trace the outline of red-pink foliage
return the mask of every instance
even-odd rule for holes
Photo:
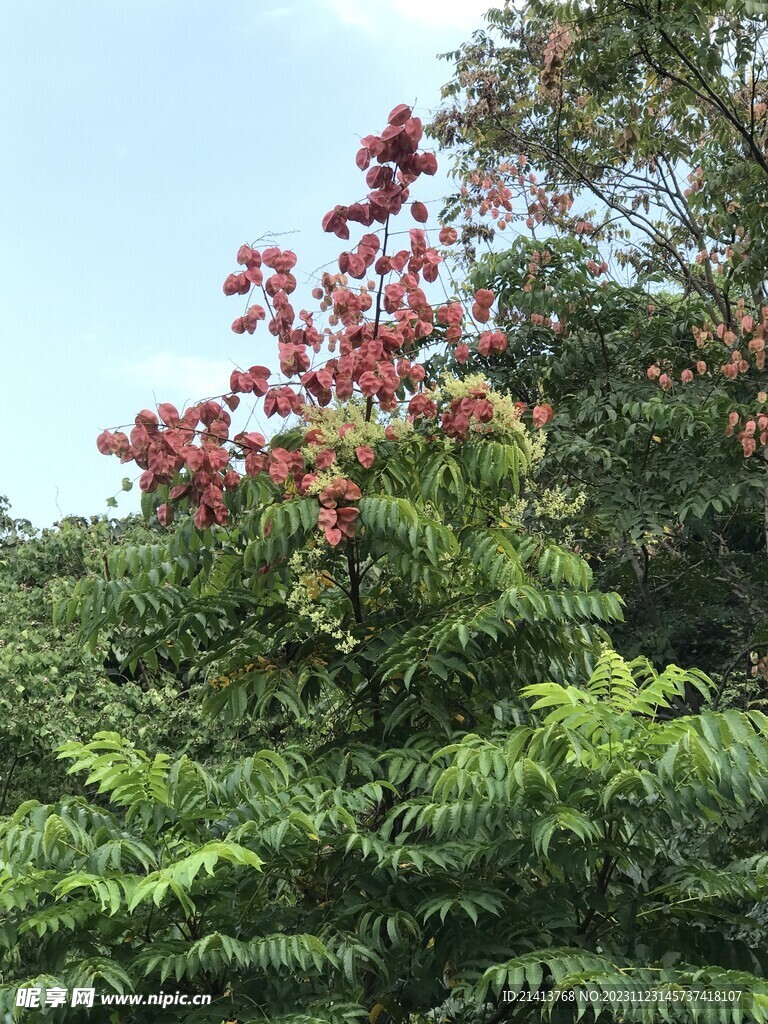
[[[309,465],[302,451],[269,446],[261,433],[232,433],[231,415],[244,394],[261,398],[266,416],[303,414],[309,404],[322,407],[360,395],[365,401],[368,420],[376,407],[386,414],[404,405],[411,420],[437,420],[438,408],[423,365],[414,358],[431,335],[455,347],[455,359],[464,364],[469,357],[467,313],[459,300],[433,306],[421,285],[436,281],[443,256],[431,245],[424,227],[410,227],[404,247],[388,252],[391,220],[406,206],[420,226],[429,220],[426,205],[410,199],[411,186],[422,176],[436,173],[435,155],[419,150],[424,127],[406,103],[393,108],[383,132],[363,138],[356,158],[369,190],[363,200],[336,206],[323,217],[322,228],[345,240],[350,237],[349,223],[383,227],[363,234],[356,246],[338,255],[338,273],[325,273],[310,295],[321,307],[315,312],[295,308],[291,299],[297,288],[295,252],[274,246],[261,250],[242,244],[235,259],[243,269],[226,276],[224,294],[249,296],[245,311],[231,325],[235,334],[253,333],[262,320],[276,340],[281,379],[276,381],[269,367],[257,365],[231,372],[228,392],[179,412],[168,403],[140,412],[130,433],[104,431],[97,440],[99,451],[141,468],[140,489],[150,492],[183,476],[157,511],[161,523],[171,523],[175,502],[188,501],[196,505],[195,524],[201,528],[227,521],[224,491],[236,489],[243,477],[267,474],[276,486],[289,488],[285,496],[306,495],[335,458],[332,450],[323,448]],[[332,546],[353,535],[361,490],[355,482],[340,475],[319,493],[319,525]],[[495,412],[486,395],[478,393],[453,405],[431,429],[458,439],[467,438],[470,420],[488,424]],[[484,357],[505,352],[508,343],[502,331],[481,332],[476,349]],[[472,301],[472,317],[480,325],[489,322],[495,293],[480,288]],[[355,449],[360,473],[369,470],[377,459],[374,449],[364,444]],[[534,425],[543,426],[552,416],[552,408],[544,403],[533,410]],[[440,245],[451,245],[458,239],[455,228],[439,229]],[[327,326],[321,330],[314,322],[318,312],[327,314]],[[316,430],[306,431],[305,446],[315,443]],[[261,303],[250,301],[258,289]],[[353,287],[349,279],[365,282]]]

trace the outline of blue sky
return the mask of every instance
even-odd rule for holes
[[[10,499],[13,512],[42,527],[67,514],[99,514],[129,468],[97,454],[94,438],[102,428],[128,423],[139,409],[167,399],[178,404],[223,390],[233,365],[276,364],[274,339],[266,332],[236,337],[228,326],[242,305],[223,296],[221,286],[240,244],[268,232],[295,232],[281,241],[299,253],[298,281],[339,252],[338,240],[322,234],[318,223],[329,207],[358,198],[365,189],[353,160],[359,136],[382,129],[387,113],[399,101],[411,102],[426,120],[451,69],[435,55],[459,45],[480,22],[490,0],[182,0],[29,0],[4,7],[0,46],[0,117],[5,129],[0,155],[0,326],[4,392],[0,408],[0,492]],[[439,199],[445,182],[421,179],[418,198]],[[138,495],[120,496],[120,512],[135,509]]]

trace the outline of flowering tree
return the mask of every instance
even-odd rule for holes
[[[314,639],[312,648],[298,646],[314,687],[324,674],[351,694],[364,679],[368,697],[401,699],[417,671],[432,683],[469,668],[456,657],[471,649],[480,669],[465,676],[499,696],[498,660],[482,648],[483,635],[506,647],[522,674],[541,675],[544,648],[548,669],[564,678],[584,663],[595,641],[589,631],[564,628],[566,621],[612,620],[620,613],[614,597],[581,593],[572,599],[538,597],[530,588],[529,574],[586,591],[591,575],[582,561],[544,537],[521,541],[517,497],[521,476],[541,453],[523,422],[525,405],[494,391],[479,372],[460,379],[430,379],[417,354],[445,344],[466,364],[470,342],[481,352],[505,350],[505,333],[491,327],[494,291],[477,288],[466,311],[459,298],[432,304],[423,289],[436,281],[443,254],[430,244],[425,227],[411,227],[405,234],[408,248],[395,249],[394,217],[406,207],[419,224],[428,218],[425,205],[409,200],[413,183],[436,168],[435,156],[418,150],[423,127],[404,104],[393,109],[383,134],[364,138],[356,159],[371,190],[364,201],[333,208],[322,221],[326,230],[347,239],[351,222],[382,225],[339,256],[337,274],[326,273],[311,295],[329,321],[320,331],[313,312],[293,310],[295,254],[272,247],[261,252],[244,244],[237,254],[243,269],[226,277],[225,293],[250,296],[244,313],[233,322],[235,333],[253,332],[262,319],[277,341],[282,378],[275,380],[264,365],[233,371],[226,394],[180,412],[168,404],[140,412],[130,433],[103,431],[98,449],[140,465],[142,490],[156,497],[160,522],[169,523],[177,506],[192,503],[196,528],[233,524],[218,536],[227,553],[218,567],[216,599],[236,593],[229,623],[220,609],[202,639],[211,658],[215,641],[237,668],[239,685],[253,688],[251,676],[238,670],[267,654],[262,631],[232,647],[231,631],[256,599],[279,604],[291,641]],[[193,658],[201,622],[187,612],[183,595],[164,586],[152,599],[162,627],[143,647],[155,657]],[[262,399],[265,412],[289,420],[269,443],[262,434],[234,429],[231,419],[244,394]],[[124,587],[150,587],[113,578],[96,604],[104,610],[92,628],[114,615],[142,616]],[[553,411],[545,404],[533,407],[533,424],[542,427]],[[315,632],[322,624],[328,651],[321,662]],[[442,246],[455,242],[455,229],[440,230]],[[405,682],[381,693],[384,681],[394,677]],[[274,653],[284,647],[284,635],[266,646]],[[228,701],[238,692],[226,670]],[[371,633],[372,617],[387,629]],[[252,301],[257,288],[264,305]]]
[[[323,229],[348,240],[350,222],[382,226],[383,240],[376,231],[363,234],[353,251],[342,252],[338,259],[339,274],[325,274],[311,295],[322,313],[331,311],[322,333],[315,324],[316,312],[295,311],[290,298],[297,286],[295,253],[272,246],[262,251],[243,244],[236,257],[245,269],[226,277],[224,294],[249,296],[247,308],[232,324],[233,332],[252,334],[261,320],[277,340],[282,380],[271,383],[271,369],[260,365],[232,372],[228,392],[219,399],[200,402],[181,413],[169,403],[139,413],[130,434],[105,430],[98,438],[99,451],[136,464],[143,470],[140,488],[149,493],[171,486],[157,513],[161,522],[171,522],[175,503],[189,499],[196,505],[195,524],[201,529],[229,518],[223,492],[237,489],[243,474],[252,479],[265,472],[275,485],[291,483],[285,497],[314,495],[320,504],[319,525],[331,546],[354,537],[361,489],[348,474],[353,465],[371,470],[378,441],[434,435],[440,396],[433,383],[425,388],[425,369],[412,357],[426,338],[457,345],[464,336],[465,312],[459,301],[431,305],[421,285],[436,282],[442,257],[421,227],[409,230],[407,247],[392,252],[391,222],[409,200],[411,186],[422,175],[436,173],[436,156],[418,149],[424,128],[403,103],[391,112],[384,132],[364,138],[356,159],[370,189],[364,201],[336,207],[323,218]],[[464,441],[471,437],[515,434],[519,413],[497,401],[479,384],[462,395],[446,396],[441,405],[439,436]],[[245,393],[263,397],[267,416],[297,414],[309,428],[300,447],[268,446],[263,435],[242,431],[231,437],[232,413]],[[333,401],[348,402],[358,397],[364,401],[364,418],[340,424],[322,412]],[[489,322],[495,295],[481,288],[474,297],[472,316],[477,325]],[[502,352],[507,342],[500,331],[481,333],[479,348]],[[429,219],[424,203],[412,201],[409,212],[419,224]],[[443,228],[440,243],[454,242],[456,230]],[[536,409],[534,421],[541,426],[547,417]],[[258,290],[265,305],[250,301]],[[458,347],[460,360],[466,351],[466,343]],[[326,356],[314,364],[311,355]],[[407,418],[398,415],[407,406]]]

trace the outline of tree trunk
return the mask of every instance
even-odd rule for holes
[[[636,577],[641,596],[651,623],[657,628],[661,628],[661,621],[651,592],[647,582],[647,575],[640,563],[630,542],[626,539],[621,542],[622,550]]]

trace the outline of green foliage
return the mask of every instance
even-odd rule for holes
[[[758,638],[754,625],[768,618],[764,597],[768,564],[754,554],[764,548],[763,523],[765,476],[763,463],[736,457],[722,427],[734,396],[708,378],[666,394],[646,378],[646,366],[665,356],[676,363],[687,350],[700,303],[678,297],[646,293],[640,286],[598,285],[583,265],[591,249],[567,238],[551,238],[544,244],[520,240],[510,249],[480,259],[472,272],[472,287],[493,287],[502,307],[509,343],[506,354],[486,360],[486,374],[500,387],[526,403],[548,400],[556,411],[534,484],[526,485],[528,527],[561,532],[588,557],[601,585],[621,593],[628,605],[627,625],[613,630],[614,640],[631,655],[643,650],[661,661],[670,657],[720,674],[738,650]],[[530,315],[548,310],[568,326],[558,334],[530,322]],[[531,287],[528,269],[534,251],[549,254]],[[578,502],[579,514],[567,514],[568,503]],[[561,495],[560,504],[545,498]]]
[[[110,579],[82,579],[60,614],[67,620],[79,616],[86,634],[94,644],[105,631],[126,630],[137,641],[126,655],[126,665],[190,664],[191,677],[208,679],[207,712],[240,722],[244,716],[288,715],[296,726],[306,723],[313,707],[336,716],[336,730],[350,729],[359,715],[370,716],[386,733],[407,735],[414,723],[432,719],[448,730],[450,722],[500,714],[519,684],[549,675],[564,681],[589,669],[603,625],[622,617],[616,595],[591,592],[591,571],[576,554],[526,531],[519,521],[504,518],[532,457],[526,432],[520,427],[505,439],[486,438],[434,451],[415,434],[409,443],[386,446],[374,484],[361,500],[358,537],[338,550],[318,542],[315,501],[304,498],[283,499],[282,491],[262,483],[243,486],[233,500],[234,527],[201,536],[187,526],[174,532],[165,544],[120,550],[110,563]]]
[[[184,1021],[361,1021],[365,1020],[478,1022],[502,1008],[501,992],[541,993],[544,1001],[521,1003],[509,1019],[575,1021],[572,1001],[546,1002],[546,992],[591,988],[604,993],[629,987],[744,989],[755,1002],[747,1019],[766,1019],[765,928],[750,910],[768,889],[768,864],[763,853],[768,795],[768,718],[756,712],[675,714],[691,687],[707,699],[712,685],[702,674],[670,667],[660,674],[642,659],[629,664],[607,648],[583,686],[541,683],[524,688],[517,725],[483,734],[463,732],[445,746],[431,733],[414,734],[400,747],[377,748],[364,736],[348,736],[314,751],[290,747],[259,752],[224,771],[208,772],[188,760],[148,756],[110,732],[60,751],[94,796],[23,805],[0,827],[0,854],[5,864],[0,899],[5,968],[4,1009],[9,1013],[14,985],[40,977],[65,987],[90,974],[106,991],[149,992],[171,987],[215,996],[212,1008],[184,1009]],[[648,1021],[648,1009],[624,1004],[617,1020]],[[705,1015],[667,1003],[669,1020],[707,1019]],[[154,1018],[136,1009],[137,1024]]]
[[[510,345],[504,357],[494,357],[487,367],[494,380],[528,403],[548,399],[556,408],[555,431],[548,436],[546,476],[553,479],[569,479],[586,490],[595,512],[594,525],[624,536],[633,544],[662,535],[666,526],[691,520],[708,522],[742,507],[756,507],[762,498],[764,475],[761,464],[734,458],[732,442],[724,436],[722,425],[734,400],[733,391],[708,379],[668,395],[645,377],[648,365],[667,358],[676,364],[689,358],[692,328],[703,316],[701,304],[675,295],[653,294],[639,287],[596,282],[584,264],[597,255],[595,249],[563,237],[540,243],[520,239],[510,250],[482,258],[471,272],[472,287],[493,287],[506,318]],[[529,320],[533,313],[555,315],[562,327],[558,334]],[[548,257],[532,285],[528,271],[534,253],[544,251]]]
[[[516,497],[534,454],[526,430],[513,419],[507,434],[436,447],[415,434],[383,451],[361,504],[356,539],[334,549],[320,540],[312,503],[262,481],[244,484],[232,498],[232,526],[199,534],[183,522],[162,541],[155,538],[108,552],[103,574],[84,575],[58,604],[57,629],[79,624],[95,657],[108,645],[123,654],[122,671],[183,672],[188,688],[205,683],[207,715],[235,735],[270,731],[271,746],[244,762],[221,754],[216,772],[160,752],[143,752],[113,733],[63,745],[92,800],[77,796],[46,805],[27,802],[3,825],[3,892],[10,982],[37,974],[68,985],[91,972],[119,991],[174,980],[196,992],[209,991],[237,1018],[291,1019],[299,991],[305,1012],[335,1021],[372,1013],[378,1000],[394,1020],[439,1005],[448,998],[443,967],[460,932],[439,945],[437,920],[479,924],[480,913],[499,914],[503,895],[485,896],[475,873],[481,856],[479,808],[439,797],[444,743],[514,725],[521,718],[521,687],[550,678],[567,687],[591,672],[607,624],[622,617],[619,598],[592,590],[591,570],[575,552],[525,528],[515,511]]]
[[[143,659],[125,672],[119,668],[121,644],[131,639],[130,634],[85,646],[75,625],[54,617],[54,607],[67,603],[84,580],[97,588],[107,583],[112,566],[136,557],[168,540],[136,521],[68,520],[39,534],[7,515],[0,554],[0,815],[28,796],[50,801],[68,784],[52,753],[59,743],[91,736],[105,721],[131,739],[152,749],[164,745],[208,757],[227,731],[201,722],[199,701],[189,701],[186,668],[154,671]],[[183,565],[183,556],[173,556]]]

